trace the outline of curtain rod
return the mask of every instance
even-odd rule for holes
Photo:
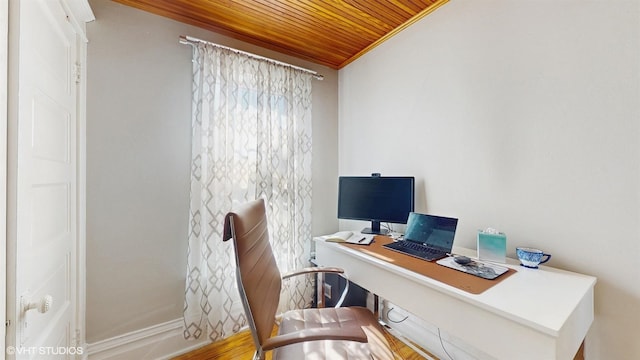
[[[180,35],[179,38],[179,43],[193,46],[198,43],[202,43],[211,45],[220,48],[232,51],[236,53],[245,55],[253,58],[270,62],[276,64],[288,67],[305,72],[311,74],[314,78],[319,80],[323,80],[324,76],[314,71],[276,60],[272,59],[248,52],[237,49],[214,43],[195,38],[190,36]]]

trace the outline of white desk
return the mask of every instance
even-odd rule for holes
[[[411,271],[338,244],[325,242],[322,238],[315,238],[317,264],[321,265],[342,267],[350,280],[434,325],[459,338],[468,344],[497,358],[509,360],[573,359],[593,320],[593,290],[597,278],[543,266],[538,269],[529,269],[519,266],[517,261],[510,259],[508,265],[518,272],[479,295],[474,295]],[[475,250],[453,248],[456,253],[474,256]]]

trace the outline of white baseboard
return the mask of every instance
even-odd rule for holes
[[[104,340],[93,343],[87,345],[88,360],[128,360],[132,359],[149,360],[165,360],[201,347],[210,343],[209,339],[199,340],[185,340],[183,336],[183,319],[177,319],[172,321],[159,324]]]

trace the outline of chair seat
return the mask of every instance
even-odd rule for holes
[[[394,359],[382,328],[371,311],[362,307],[347,307],[343,308],[331,308],[292,310],[284,314],[279,330],[279,336],[304,329],[323,328],[337,328],[347,326],[360,325],[367,336],[368,342],[364,343],[352,341],[325,340],[304,342],[288,345],[274,350],[273,359],[284,360],[298,360],[303,359],[307,360],[340,359]]]

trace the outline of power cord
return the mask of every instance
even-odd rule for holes
[[[443,349],[446,354],[449,358],[450,360],[454,360],[450,354],[449,354],[444,345],[443,342],[440,330],[440,328],[438,328],[438,334],[442,349]]]
[[[396,309],[392,307],[387,312],[386,316],[389,321],[395,323],[400,323],[408,319],[409,316],[408,315],[406,316],[401,320],[396,321],[391,319],[389,316],[392,310]]]

